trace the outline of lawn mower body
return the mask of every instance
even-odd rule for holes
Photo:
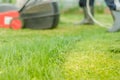
[[[30,3],[27,5],[26,6],[20,13],[21,14],[21,18],[23,19],[25,24],[24,26],[28,28],[37,29],[48,29],[55,28],[57,25],[59,21],[59,12],[57,2],[42,2],[38,0],[36,1],[34,3],[34,1]]]
[[[8,4],[1,4],[0,7],[0,13],[8,12],[13,11],[18,11],[20,15],[21,20],[24,22],[24,28],[39,29],[51,29],[57,27],[59,20],[59,11],[57,2],[53,1],[43,1],[43,2],[40,0],[29,0],[30,2],[25,3],[25,5],[20,9],[15,6],[16,5]]]

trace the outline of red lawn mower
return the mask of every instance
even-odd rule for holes
[[[59,22],[59,17],[60,13],[59,15],[58,3],[56,1],[52,1],[48,0],[50,1],[33,0],[27,0],[25,3],[20,9],[14,5],[10,4],[0,4],[0,28],[11,28],[15,30],[18,30],[22,28],[40,29],[51,29],[56,28]]]

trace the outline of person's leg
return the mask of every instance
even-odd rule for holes
[[[79,6],[83,9],[84,18],[81,22],[77,23],[81,25],[84,24],[94,24],[94,22],[89,15],[88,12],[86,0],[80,0],[79,2]],[[94,0],[90,0],[90,5],[89,3],[91,13],[94,17]]]
[[[113,26],[107,31],[111,32],[115,32],[120,30],[120,12],[119,8],[120,4],[119,6],[120,2],[120,0],[105,0],[106,3],[110,10],[114,21]],[[117,3],[116,4],[116,2],[117,2]]]

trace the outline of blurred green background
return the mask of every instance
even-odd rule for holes
[[[60,9],[61,12],[65,12],[70,10],[72,10],[70,9],[75,10],[78,9],[76,10],[80,9],[81,11],[81,12],[83,11],[79,8],[78,1],[80,0],[55,0],[58,1]],[[107,9],[105,2],[103,1],[105,0],[96,0],[95,3],[95,11],[98,13],[109,13],[108,7]],[[2,2],[5,3],[14,3],[15,4],[17,0],[0,0],[1,4]],[[43,1],[45,0],[40,0]],[[72,12],[73,11],[71,11],[71,12]]]

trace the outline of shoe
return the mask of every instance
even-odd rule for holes
[[[111,13],[114,21],[113,26],[107,31],[112,32],[116,32],[120,30],[120,12],[118,11],[116,11],[112,10]]]
[[[84,19],[80,22],[76,23],[79,25],[88,25],[86,24],[90,25],[93,25],[94,23],[94,22],[91,18],[88,13],[88,11],[87,7],[83,7],[83,9]],[[94,7],[90,7],[91,14],[94,16]]]

